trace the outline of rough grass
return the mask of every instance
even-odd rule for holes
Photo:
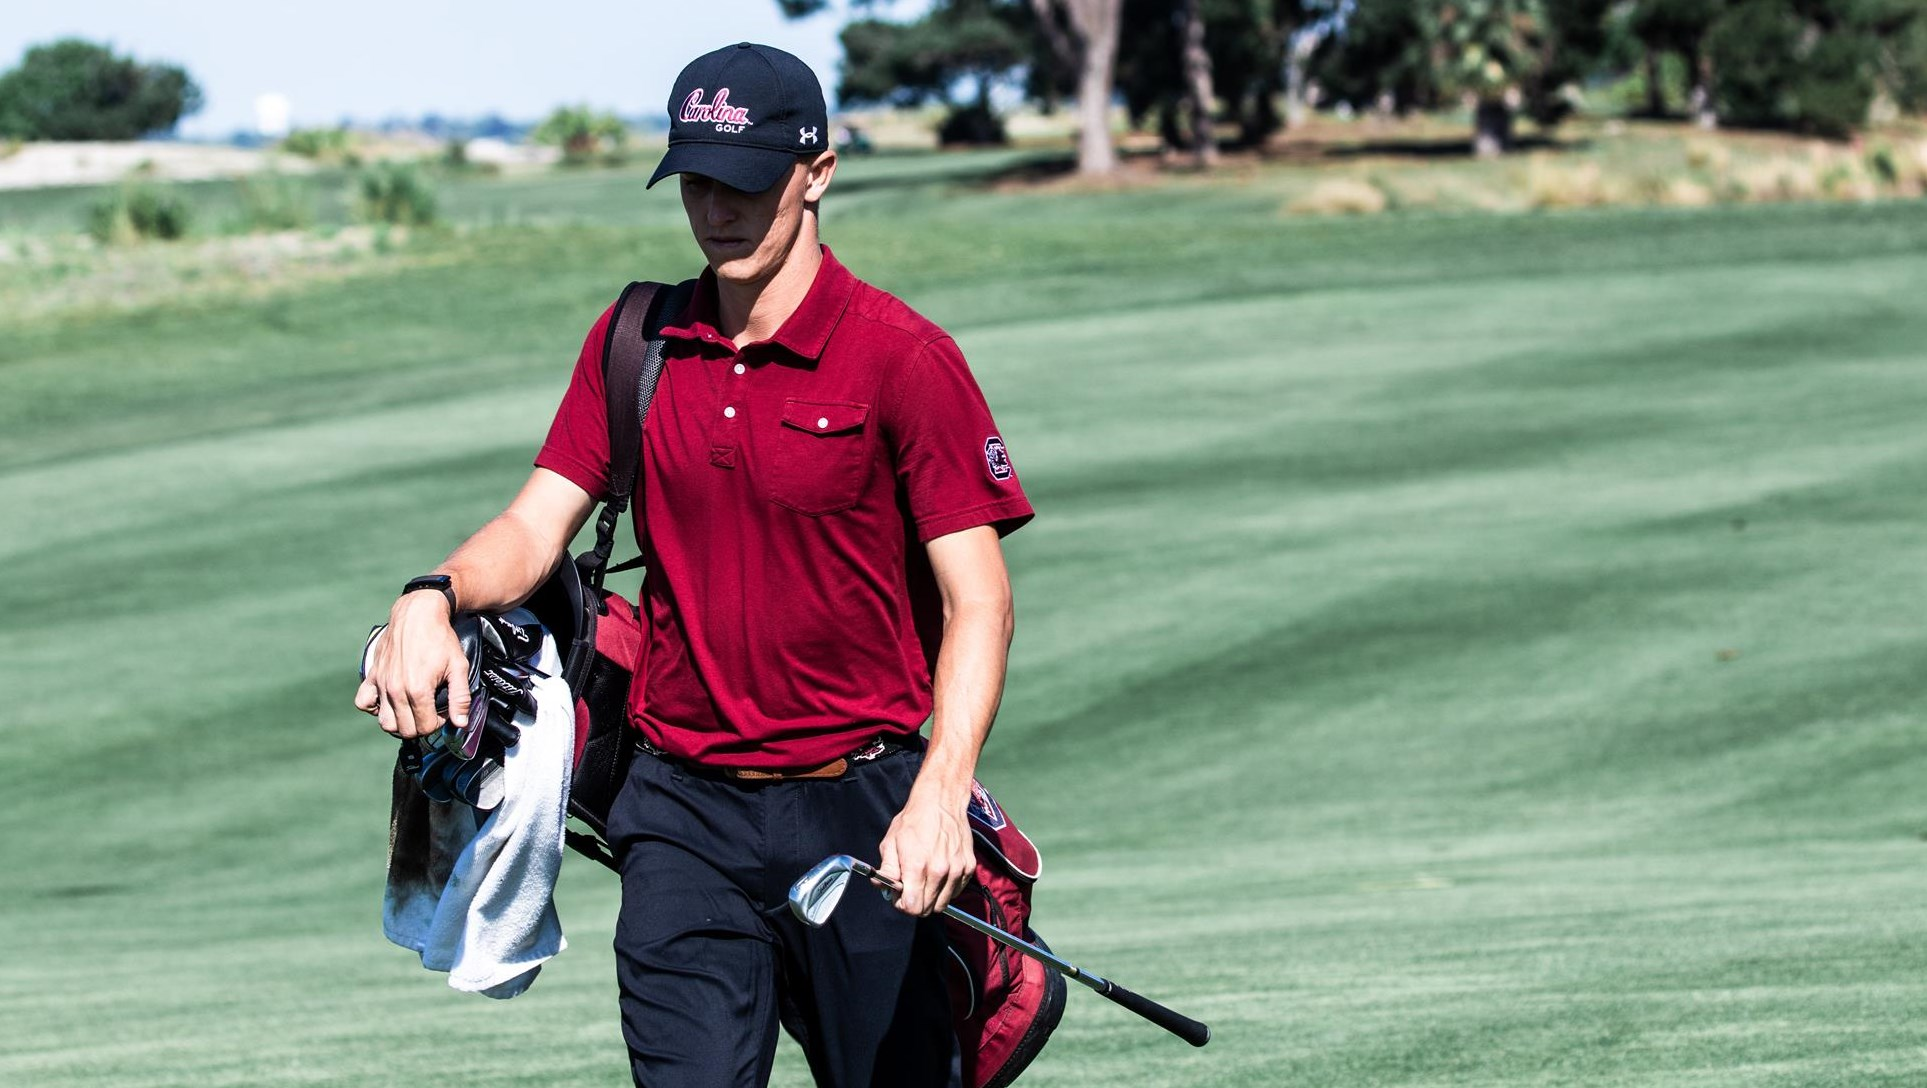
[[[1041,514],[1009,543],[1021,614],[1010,689],[982,774],[1047,855],[1037,924],[1059,950],[1214,1025],[1216,1041],[1195,1052],[1081,990],[1026,1085],[1912,1085],[1927,1077],[1927,882],[1922,876],[1923,525],[1927,208],[1899,203],[1282,221],[1273,193],[969,194],[908,171],[832,207],[830,241],[851,265],[958,331]],[[559,894],[572,945],[528,995],[504,1006],[454,994],[381,939],[376,924],[389,748],[348,705],[354,654],[400,578],[431,562],[511,495],[560,391],[582,330],[626,279],[688,270],[673,199],[609,188],[604,176],[553,183],[582,197],[576,224],[505,225],[419,240],[402,260],[275,294],[55,318],[0,316],[0,539],[7,632],[0,906],[0,1084],[58,1085],[624,1084],[608,951],[615,889],[601,870],[572,863]],[[778,1084],[807,1082],[787,1047]]]

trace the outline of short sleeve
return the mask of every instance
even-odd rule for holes
[[[599,500],[605,495],[608,487],[610,451],[602,368],[603,347],[614,306],[602,314],[585,339],[569,385],[555,415],[546,439],[533,464],[563,476]]]
[[[953,339],[941,336],[925,345],[916,360],[893,375],[897,387],[886,399],[885,435],[892,444],[899,485],[905,495],[918,539],[922,542],[980,525],[994,525],[1001,537],[1013,531],[1035,516],[1020,483],[1013,461],[982,394]]]

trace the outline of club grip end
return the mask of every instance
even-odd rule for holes
[[[1177,1036],[1195,1047],[1203,1047],[1210,1039],[1211,1033],[1208,1026],[1174,1011],[1107,979],[1107,988],[1100,992],[1109,999]]]

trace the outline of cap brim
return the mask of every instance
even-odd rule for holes
[[[781,150],[714,143],[682,143],[671,146],[658,165],[646,187],[651,187],[670,174],[690,173],[709,177],[737,190],[750,193],[764,192],[783,178],[797,158],[793,153]]]

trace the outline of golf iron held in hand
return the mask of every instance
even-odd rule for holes
[[[949,904],[943,914],[1024,955],[1038,959],[1076,981],[1200,1048],[1210,1040],[1210,1028],[1065,960]],[[813,927],[823,925],[833,914],[852,874],[882,884],[885,896],[893,898],[901,886],[879,876],[874,867],[849,855],[834,855],[817,864],[793,884],[789,892],[790,909],[800,920]]]

